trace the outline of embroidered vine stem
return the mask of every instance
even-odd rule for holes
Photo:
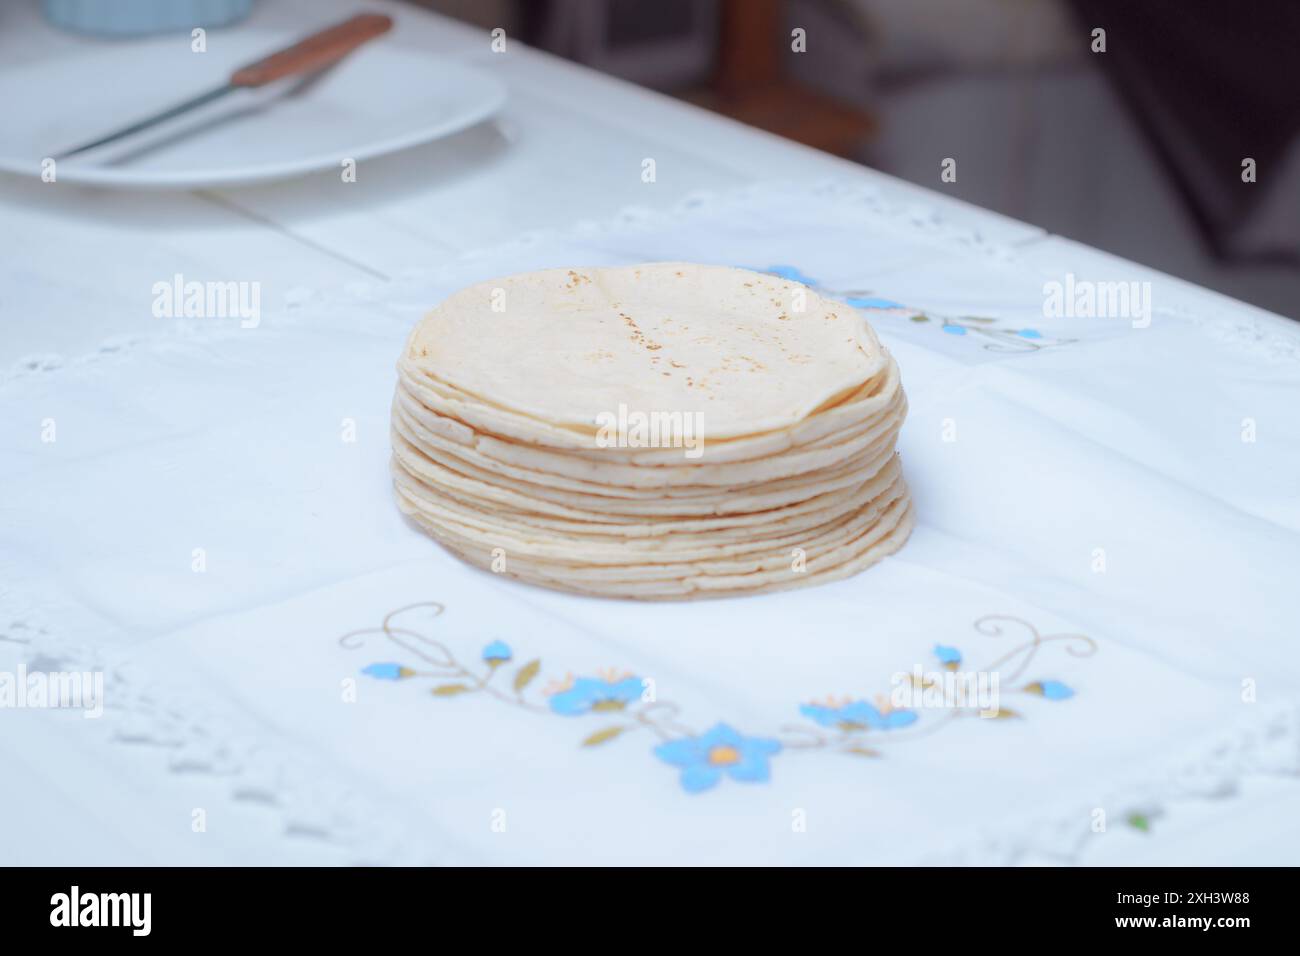
[[[506,691],[491,684],[504,659],[488,659],[483,672],[479,674],[462,664],[445,644],[418,631],[393,624],[397,616],[416,610],[432,611],[431,618],[438,618],[446,609],[440,602],[419,602],[396,609],[387,614],[378,628],[365,628],[352,631],[339,638],[339,645],[350,650],[362,647],[361,639],[372,634],[381,634],[410,654],[429,665],[432,670],[402,668],[399,672],[402,676],[464,681],[467,685],[443,684],[433,690],[440,697],[469,693],[482,693],[497,700],[537,714],[551,714],[550,708],[526,699],[524,692],[535,676],[541,662],[533,661],[516,678],[513,691]],[[650,701],[632,709],[620,704],[618,714],[626,720],[616,726],[619,734],[645,728],[662,740],[693,735],[694,731],[677,720],[680,708],[668,702]]]
[[[1030,641],[1011,650],[985,667],[985,671],[995,671],[1003,665],[1016,659],[1017,655],[1024,655],[1018,666],[1005,680],[1013,683],[1021,677],[1043,644],[1053,642],[1066,642],[1065,651],[1074,657],[1089,657],[1097,651],[1097,644],[1092,638],[1078,634],[1057,634],[1044,636],[1031,624],[1019,618],[1006,615],[988,615],[977,620],[974,626],[977,631],[988,636],[998,637],[1004,633],[1002,623],[1014,624],[1026,630],[1031,636]]]
[[[956,706],[946,703],[944,713],[914,730],[892,731],[888,733],[871,733],[867,726],[844,726],[838,733],[830,734],[810,726],[784,725],[777,731],[782,737],[782,745],[791,750],[838,750],[859,753],[875,753],[864,747],[864,741],[869,741],[872,746],[912,742],[937,733],[956,719],[974,717],[1019,717],[1018,713],[1000,707],[986,711],[977,706]],[[1030,622],[1008,615],[988,615],[976,621],[974,627],[979,633],[993,637],[1002,636],[1011,625],[1022,629],[1029,635],[1029,640],[1012,648],[979,670],[985,673],[997,673],[1000,668],[1012,662],[1016,664],[1011,673],[998,679],[1013,684],[1019,680],[1032,663],[1042,646],[1051,643],[1063,643],[1068,654],[1077,657],[1086,657],[1096,652],[1098,646],[1090,637],[1078,634],[1041,634]],[[1031,689],[1013,687],[1003,693],[1029,695]],[[925,689],[930,683],[924,680],[918,687]]]
[[[864,742],[869,740],[872,745],[905,742],[924,738],[936,732],[950,722],[961,717],[973,715],[976,711],[950,710],[918,731],[909,732],[892,732],[888,734],[869,734],[866,728],[842,731],[835,735],[829,735],[810,727],[795,725],[783,725],[777,732],[783,734],[803,734],[806,739],[799,741],[782,740],[782,746],[792,750],[812,750],[841,749],[860,752]]]
[[[356,639],[372,634],[382,633],[395,643],[436,668],[456,667],[454,656],[446,646],[418,632],[392,626],[392,619],[398,615],[419,608],[435,608],[433,617],[441,616],[446,606],[436,602],[419,602],[394,610],[385,616],[379,628],[365,628],[351,631],[339,638],[339,643],[343,648],[358,649],[363,645]],[[443,660],[433,659],[420,648],[409,644],[398,638],[396,634],[404,634],[443,653]]]
[[[525,699],[521,690],[510,693],[488,685],[499,668],[490,665],[485,676],[479,677],[462,666],[457,665],[458,674],[473,682],[476,690],[483,692],[494,698],[536,713],[547,713],[545,708]]]
[[[1099,647],[1090,637],[1075,633],[1043,634],[1029,622],[1010,615],[986,615],[973,623],[978,634],[995,638],[1020,633],[1025,638],[980,669],[964,669],[961,648],[936,643],[932,651],[940,669],[894,673],[892,694],[817,700],[797,705],[806,723],[781,725],[774,737],[746,735],[721,721],[701,733],[681,721],[676,703],[647,698],[651,682],[624,671],[605,669],[592,676],[575,677],[571,672],[544,687],[545,704],[530,691],[543,669],[540,657],[519,664],[507,642],[495,639],[481,649],[482,667],[467,666],[445,645],[400,616],[421,611],[437,619],[446,608],[439,602],[420,602],[389,612],[378,627],[352,631],[338,639],[342,647],[358,650],[369,635],[382,635],[420,664],[413,667],[392,661],[369,664],[362,672],[384,681],[419,677],[435,681],[431,694],[442,699],[477,693],[531,713],[570,718],[602,717],[612,721],[587,733],[581,746],[596,747],[640,729],[656,737],[655,757],[679,770],[682,787],[692,793],[711,788],[725,776],[744,783],[768,780],[769,761],[783,751],[816,751],[871,757],[882,757],[879,746],[916,741],[938,733],[960,718],[1023,718],[1023,713],[1000,706],[999,693],[1061,701],[1074,696],[1073,688],[1049,675],[1000,692],[999,684],[1018,684],[1046,644],[1060,644],[1070,657],[1090,657]],[[511,673],[509,688],[497,673]]]

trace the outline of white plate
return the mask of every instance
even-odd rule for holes
[[[55,181],[112,187],[190,189],[241,184],[290,177],[328,168],[341,169],[345,159],[361,161],[452,134],[491,116],[505,101],[505,87],[496,77],[434,53],[417,53],[382,38],[364,46],[324,73],[257,91],[242,90],[126,140],[56,163]],[[191,53],[188,36],[108,46],[101,50],[0,71],[0,101],[6,104],[0,135],[0,170],[40,177],[44,159],[224,83],[235,68],[295,41],[301,36],[264,31],[222,33],[219,54],[214,33],[208,53]]]

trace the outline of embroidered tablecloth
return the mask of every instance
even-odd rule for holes
[[[993,242],[854,186],[771,184],[534,236],[330,299],[304,289],[251,324],[234,319],[160,319],[156,337],[109,341],[92,356],[34,356],[3,378],[0,671],[11,675],[0,752],[58,808],[104,820],[102,845],[61,848],[58,858],[92,863],[139,857],[143,821],[175,819],[175,841],[149,840],[155,862],[850,863],[1081,861],[1106,833],[1149,829],[1171,798],[1228,793],[1245,774],[1298,772],[1296,623],[1300,618],[1300,335],[1288,322],[1226,300],[1215,315],[1191,308],[1175,279],[1134,286],[1121,316],[1100,303],[1135,277],[1097,254],[1050,258]],[[857,577],[827,586],[740,599],[652,605],[552,594],[463,566],[402,520],[391,498],[387,418],[397,353],[420,313],[461,285],[522,269],[663,260],[733,264],[798,279],[865,312],[898,360],[912,408],[899,445],[918,523],[904,550]],[[12,692],[80,672],[103,674],[102,717],[19,701]],[[58,838],[40,829],[4,835],[10,857],[29,861]],[[128,777],[133,797],[96,798],[100,775]]]

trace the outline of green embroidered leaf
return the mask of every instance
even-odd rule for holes
[[[586,747],[597,746],[615,738],[621,734],[627,728],[617,725],[608,727],[593,733],[582,741],[582,746]]]
[[[975,322],[989,324],[996,323],[997,319],[988,317],[978,316],[961,316],[960,318],[965,321]]]
[[[516,693],[522,692],[537,675],[540,669],[540,659],[534,659],[521,667],[517,672],[514,678],[513,686]]]
[[[879,751],[860,745],[853,745],[845,748],[845,752],[859,756],[877,758],[882,755]]]
[[[433,688],[431,692],[434,696],[449,697],[468,692],[472,689],[466,684],[444,684]]]
[[[1144,833],[1150,832],[1151,826],[1151,820],[1147,815],[1140,813],[1132,813],[1126,818],[1126,822],[1132,827]]]
[[[921,323],[928,322],[929,318],[923,314],[915,314],[910,317],[910,321],[915,322]]]

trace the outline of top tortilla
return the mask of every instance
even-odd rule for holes
[[[487,281],[457,292],[428,314],[412,333],[404,353],[405,362],[468,396],[536,420],[540,430],[553,425],[594,436],[604,415],[617,415],[621,406],[639,413],[699,413],[706,443],[787,428],[848,397],[884,369],[887,359],[864,319],[854,309],[823,298],[798,283],[740,269],[680,263],[655,263],[629,267],[547,270]]]

